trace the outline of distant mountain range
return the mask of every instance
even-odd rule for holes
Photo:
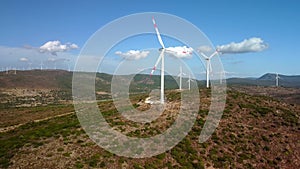
[[[30,70],[26,71],[16,71],[16,75],[14,71],[9,71],[8,74],[5,72],[0,72],[0,88],[24,88],[37,89],[41,88],[54,89],[59,89],[70,90],[72,87],[72,79],[73,73],[68,71],[60,70]],[[275,80],[276,74],[268,73],[258,78],[230,78],[226,80],[227,85],[243,85],[266,86],[275,86]],[[160,82],[160,75],[153,75],[150,79],[149,75],[139,74],[134,77],[134,80],[131,85],[131,91],[134,92],[147,91],[151,90],[155,88],[159,88]],[[96,81],[96,90],[109,92],[112,75],[103,73],[97,73]],[[291,87],[300,88],[300,75],[293,76],[279,75],[279,85],[283,87]],[[165,87],[168,89],[176,89],[179,87],[175,81],[179,78],[170,76],[165,76]],[[200,80],[202,81],[198,81],[198,85],[204,87],[206,81]],[[183,82],[187,81],[186,77]]]

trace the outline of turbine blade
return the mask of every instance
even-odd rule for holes
[[[214,53],[209,56],[209,60],[211,58],[217,54],[218,54],[218,50],[217,49]]]
[[[162,47],[162,48],[166,48],[165,47],[160,34],[158,30],[157,24],[156,23],[154,17],[152,17],[152,19],[154,26],[157,36],[158,39],[160,44]]]
[[[164,54],[164,50],[162,50],[160,55],[157,60],[150,74],[150,76],[152,76],[157,67],[157,66],[161,60]]]
[[[209,57],[208,57],[203,53],[202,52],[200,53],[205,59],[209,59]]]

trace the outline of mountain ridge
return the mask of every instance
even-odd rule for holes
[[[62,70],[27,70],[25,71],[17,71],[16,75],[13,71],[8,71],[8,75],[6,72],[0,72],[0,88],[31,88],[36,89],[40,88],[55,89],[59,89],[70,90],[72,87],[72,82],[73,72]],[[275,86],[276,78],[275,80],[276,74],[272,73],[267,73],[257,78],[250,77],[244,78],[235,77],[226,79],[227,85],[231,85],[262,86]],[[150,79],[149,75],[143,74],[139,74],[134,77],[134,81],[133,85],[140,87],[140,88],[144,86],[148,89],[156,88],[159,86],[160,76],[158,75],[153,75]],[[289,87],[300,88],[300,75],[285,75],[279,74],[279,86],[284,87]],[[109,91],[109,87],[112,77],[112,75],[104,73],[97,73],[96,86],[99,86],[99,90]],[[166,76],[165,81],[166,88],[174,89],[178,87],[177,83],[174,82],[178,80],[176,77]],[[205,80],[197,80],[199,87],[204,86]],[[117,75],[122,76],[126,77],[126,75]],[[184,81],[188,81],[185,78]]]

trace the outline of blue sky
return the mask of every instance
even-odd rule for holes
[[[235,76],[252,76],[257,77],[269,72],[276,72],[289,75],[300,74],[300,53],[298,49],[300,36],[300,21],[299,23],[300,13],[299,8],[300,2],[296,0],[291,0],[287,1],[281,0],[272,1],[264,0],[246,0],[242,1],[236,0],[176,1],[160,1],[156,0],[148,1],[130,0],[132,1],[80,1],[76,0],[62,1],[56,0],[50,1],[26,0],[28,1],[5,0],[0,1],[0,19],[1,23],[0,34],[0,67],[5,67],[15,65],[15,67],[28,67],[25,63],[21,63],[17,58],[26,57],[32,57],[32,65],[39,66],[41,60],[47,60],[47,58],[52,57],[59,59],[64,58],[76,58],[85,43],[93,33],[106,24],[120,17],[131,14],[141,12],[160,12],[173,14],[185,19],[195,25],[206,34],[209,39],[215,46],[225,44],[232,42],[239,42],[245,39],[253,37],[257,37],[261,38],[269,45],[269,49],[256,53],[252,53],[228,55],[222,55],[221,58],[225,70],[229,72],[235,72]],[[58,53],[56,57],[48,54],[35,52],[28,52],[29,49],[24,49],[24,45],[35,47],[40,47],[45,43],[54,40],[58,40],[64,43],[68,42],[77,44],[79,49],[66,52]],[[60,68],[66,68],[67,63],[61,63],[57,65]],[[49,68],[54,66],[48,63]]]

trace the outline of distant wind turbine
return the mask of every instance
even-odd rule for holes
[[[71,70],[70,63],[68,61],[67,64],[69,73]]]
[[[187,82],[188,82],[188,87],[190,91],[191,86],[191,82],[195,80],[191,79],[190,75],[189,74],[189,78]]]
[[[226,74],[227,74],[231,73],[224,70],[221,71],[217,73],[221,74],[220,75],[220,84],[224,83],[223,82],[226,78]]]
[[[212,54],[209,56],[208,56],[201,52],[200,54],[205,58],[206,62],[206,87],[209,88],[209,75],[211,70],[212,72],[211,62],[211,58],[219,53],[218,49],[216,49],[216,51]]]
[[[30,61],[28,64],[28,68],[30,71],[32,64]]]
[[[280,78],[277,72],[276,74],[276,78],[275,76],[276,80],[276,87],[280,86],[279,85],[279,80]]]
[[[224,70],[220,72],[220,84],[222,84],[224,79],[225,79],[225,76],[226,72]]]
[[[43,61],[41,61],[40,68],[40,70],[43,70],[43,64],[44,66]]]
[[[182,90],[182,76],[183,76],[186,74],[182,72],[182,66],[180,66],[180,74],[179,72],[178,76],[180,80],[179,90]]]

